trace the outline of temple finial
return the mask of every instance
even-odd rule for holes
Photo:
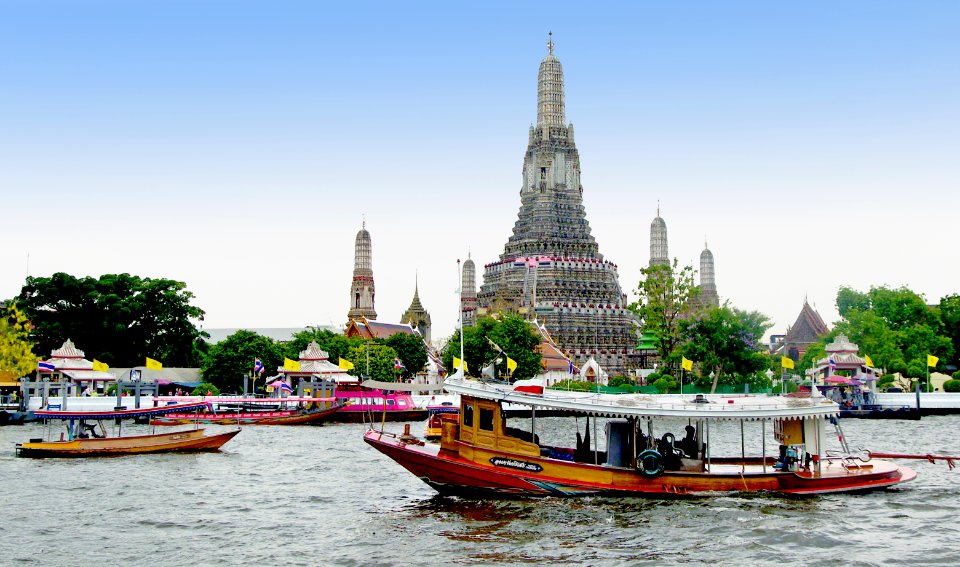
[[[660,217],[660,202],[658,198],[657,203],[657,217]]]
[[[547,46],[548,46],[548,52],[549,54],[553,54],[554,42],[553,44],[552,37],[552,31],[550,31],[548,35],[549,35],[549,38]]]
[[[362,229],[365,229],[365,214],[366,213],[362,214]]]

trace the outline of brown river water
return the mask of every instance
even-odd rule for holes
[[[125,566],[272,565],[406,565],[477,564],[656,565],[695,564],[736,565],[959,565],[960,557],[960,471],[922,461],[904,462],[919,472],[917,480],[891,489],[863,494],[796,498],[770,495],[718,495],[670,500],[631,498],[534,499],[499,501],[439,497],[431,488],[362,442],[363,425],[273,426],[247,427],[219,453],[187,455],[170,454],[75,460],[14,458],[14,443],[42,435],[42,425],[0,427],[0,475],[4,479],[0,510],[0,565]],[[960,455],[960,415],[909,421],[843,420],[843,426],[851,445],[882,451]],[[740,431],[731,429],[710,432],[715,448],[739,449]],[[556,419],[538,419],[544,437],[564,438]],[[125,432],[146,431],[147,426],[128,426]],[[403,425],[387,423],[387,428],[399,431]],[[776,451],[768,439],[768,455]],[[411,425],[419,433],[423,422]]]

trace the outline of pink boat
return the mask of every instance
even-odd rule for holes
[[[427,419],[427,409],[417,407],[410,393],[363,387],[360,383],[339,382],[335,394],[338,401],[346,404],[342,408],[331,416],[330,421],[335,422],[366,423],[381,421],[421,421]]]

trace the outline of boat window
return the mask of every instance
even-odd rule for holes
[[[394,406],[396,402],[392,399],[387,399],[387,401],[386,401],[388,406]]]
[[[400,406],[406,406],[406,401],[403,399],[397,399],[397,405]]]
[[[479,428],[483,430],[489,431],[493,431],[493,409],[481,408],[479,411]]]
[[[472,404],[468,404],[463,407],[462,425],[465,427],[473,427],[474,421],[474,408]]]

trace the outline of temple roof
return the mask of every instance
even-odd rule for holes
[[[360,320],[352,319],[345,332],[345,337],[358,336],[365,339],[381,338],[384,339],[399,333],[410,334],[414,334],[414,330],[410,325],[404,324],[394,324],[378,322],[361,317]]]
[[[65,359],[78,358],[82,359],[85,355],[84,351],[78,349],[70,339],[67,339],[60,348],[51,351],[51,357]]]
[[[789,327],[784,339],[784,343],[794,343],[809,344],[817,341],[819,337],[828,333],[829,329],[817,311],[812,308],[805,299],[801,312],[793,325]]]
[[[859,350],[859,346],[849,341],[849,340],[842,332],[835,337],[834,342],[827,344],[825,350],[829,353],[857,353]]]

